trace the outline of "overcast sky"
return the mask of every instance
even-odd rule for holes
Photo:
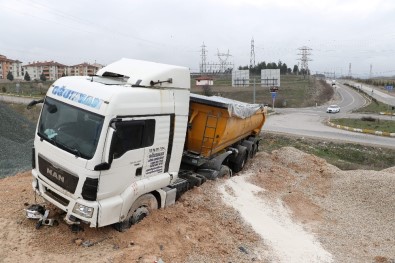
[[[107,64],[123,57],[146,60],[189,67],[193,71],[198,71],[201,58],[201,46],[205,43],[207,52],[207,62],[218,63],[217,52],[231,54],[230,60],[236,67],[250,64],[251,38],[255,40],[255,61],[276,62],[280,60],[291,68],[300,61],[299,48],[306,45],[311,48],[309,67],[312,72],[336,72],[337,75],[348,74],[350,62],[352,75],[356,77],[369,76],[371,64],[373,75],[395,75],[395,0],[213,0],[168,0],[131,0],[127,1],[81,0],[54,1],[38,0],[0,0],[0,23],[2,27],[0,46],[0,54],[22,61],[24,65],[33,61],[53,60],[66,65],[73,65],[83,62]]]

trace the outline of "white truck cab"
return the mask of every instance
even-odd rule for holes
[[[63,77],[56,81],[48,90],[37,126],[33,151],[33,189],[44,198],[66,212],[65,220],[69,223],[86,222],[92,227],[99,227],[117,223],[118,229],[122,230],[147,215],[151,209],[164,207],[174,203],[176,189],[168,187],[177,180],[184,144],[188,120],[190,81],[190,74],[187,68],[130,59],[122,59],[100,70],[95,77]]]

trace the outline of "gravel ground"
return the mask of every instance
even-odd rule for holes
[[[295,221],[303,225],[305,229],[309,230],[314,233],[325,249],[331,253],[335,262],[395,262],[395,239],[394,235],[395,225],[395,167],[380,171],[363,170],[343,171],[329,164],[324,160],[290,147],[285,147],[264,157],[265,162],[255,162],[251,169],[257,175],[251,179],[255,184],[267,189],[269,193],[265,193],[265,197],[271,196],[275,199],[280,199],[288,206]]]
[[[0,134],[0,178],[10,175],[16,174],[18,172],[25,171],[31,168],[31,150],[33,143],[35,128],[35,124],[11,109],[4,103],[0,101],[0,121],[1,125]]]
[[[342,172],[335,175],[333,179],[330,194],[326,199],[316,200],[326,209],[325,214],[325,221],[332,224],[324,224],[321,229],[323,234],[322,237],[323,242],[328,244],[332,249],[337,251],[338,262],[352,261],[357,262],[372,261],[376,258],[385,258],[395,260],[395,222],[394,218],[395,212],[395,174],[387,172],[361,171],[353,171],[349,172]]]

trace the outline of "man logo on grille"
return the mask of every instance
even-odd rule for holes
[[[46,171],[48,175],[49,175],[61,182],[64,183],[64,176],[61,175],[49,168],[47,168],[47,171]]]

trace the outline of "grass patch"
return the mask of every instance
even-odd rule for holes
[[[343,143],[339,143],[321,139],[303,138],[299,138],[295,136],[274,134],[270,133],[265,133],[259,147],[260,151],[264,151],[269,153],[282,147],[291,146],[307,153],[312,154],[324,159],[329,163],[343,170],[354,170],[358,169],[373,170],[381,170],[394,166],[395,162],[395,150],[384,148],[360,145],[361,144]]]
[[[389,105],[378,101],[372,101],[370,104],[364,107],[353,111],[353,112],[360,113],[375,113],[377,114],[381,112],[385,112],[389,111],[390,112],[394,112],[391,108],[391,106],[387,106]]]
[[[332,119],[331,122],[338,125],[346,126],[354,128],[366,129],[370,130],[386,132],[395,133],[395,121],[387,120],[382,120],[374,118],[371,118],[363,117],[360,119],[352,119],[346,118],[336,119]]]
[[[325,104],[333,95],[333,88],[323,80],[318,80],[311,76],[306,77],[294,75],[281,75],[280,88],[279,88],[275,102],[275,107],[305,107]],[[221,76],[221,79],[214,79],[214,85],[210,87],[210,89],[212,94],[249,103],[253,103],[253,96],[254,88],[251,80],[249,87],[231,87],[231,76],[226,77]],[[266,104],[272,106],[272,98],[268,87],[261,87],[258,83],[255,86],[255,103]],[[203,88],[195,85],[194,81],[192,79],[191,92],[200,94],[204,94]],[[255,77],[256,81],[260,79],[259,77]],[[251,76],[252,79],[255,76]]]
[[[43,97],[46,93],[48,89],[53,82],[32,81],[28,82],[24,81],[3,81],[1,82],[0,83],[0,92],[5,94],[16,95],[26,96]]]

